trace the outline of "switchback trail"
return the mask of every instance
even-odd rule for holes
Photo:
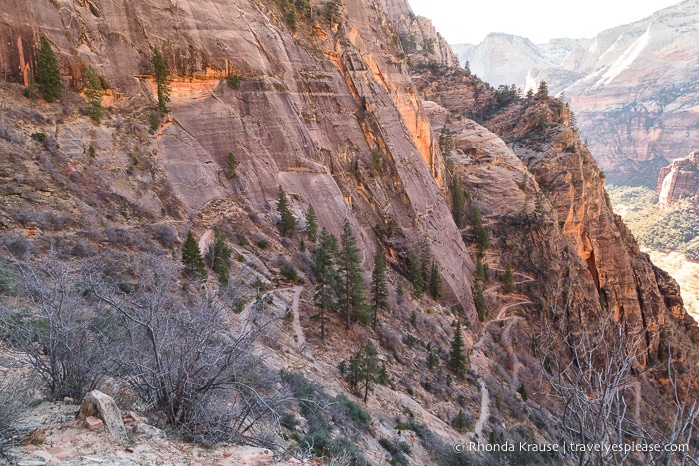
[[[509,340],[509,332],[513,324],[522,318],[519,316],[512,316],[504,317],[506,312],[513,307],[526,304],[533,304],[531,300],[516,296],[511,296],[518,301],[503,305],[499,310],[495,319],[490,320],[483,325],[480,339],[473,347],[473,366],[477,375],[477,380],[481,393],[481,405],[479,418],[474,428],[474,432],[478,440],[482,438],[484,426],[490,415],[489,402],[489,393],[485,381],[481,375],[476,361],[479,356],[486,358],[481,349],[486,337],[488,326],[494,322],[501,322],[510,321],[503,335],[504,342],[506,351],[513,361],[513,374],[512,381],[515,388],[518,384],[518,360]],[[534,278],[518,272],[514,272],[514,275],[519,275],[526,279],[514,283],[514,285],[534,281]],[[485,290],[486,293],[491,293],[496,289],[503,285],[499,284]],[[491,270],[505,271],[503,269],[491,268]]]

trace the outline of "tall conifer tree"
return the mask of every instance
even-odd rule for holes
[[[457,320],[454,331],[454,337],[451,344],[451,349],[449,355],[448,368],[461,379],[465,375],[467,362],[466,357],[463,352],[464,345],[463,338],[461,334],[461,326],[460,321]]]
[[[345,219],[340,240],[340,249],[338,257],[338,269],[340,277],[339,289],[340,293],[342,311],[344,315],[346,330],[349,330],[350,325],[352,318],[362,321],[367,321],[364,309],[365,305],[365,296],[363,290],[363,282],[362,275],[361,260],[354,236],[348,219]]]
[[[338,279],[335,263],[335,259],[338,253],[338,247],[336,237],[323,228],[320,235],[320,243],[315,252],[314,274],[315,278],[315,284],[314,301],[320,312],[321,338],[324,342],[325,336],[325,331],[326,311],[337,309],[338,301],[337,291]]]
[[[46,36],[42,34],[40,38],[40,44],[36,66],[36,74],[35,79],[39,92],[47,102],[53,102],[57,100],[61,97],[63,84],[57,59],[55,54]]]
[[[196,278],[206,278],[206,270],[204,261],[200,253],[199,246],[190,229],[187,235],[187,237],[183,246],[182,257],[182,262],[186,269],[186,272]]]
[[[376,329],[378,321],[379,310],[388,309],[388,288],[386,278],[386,266],[382,255],[381,250],[377,250],[372,274],[371,289],[371,299],[373,311],[373,328]]]
[[[317,240],[317,219],[315,211],[312,205],[309,204],[308,209],[306,213],[306,225],[305,232],[308,240],[315,243]]]
[[[170,102],[170,94],[171,90],[170,83],[167,76],[167,67],[165,59],[159,49],[155,48],[153,51],[153,55],[152,59],[154,67],[156,86],[157,84],[158,109],[161,114],[166,114],[169,110],[166,104]]]
[[[104,115],[104,111],[102,105],[103,90],[100,79],[95,70],[89,65],[85,74],[85,93],[88,103],[88,109],[90,116],[95,122],[99,124]]]
[[[291,237],[294,235],[296,224],[296,219],[289,207],[287,196],[282,186],[279,184],[277,207],[281,217],[281,225],[280,227],[281,235],[285,237]]]

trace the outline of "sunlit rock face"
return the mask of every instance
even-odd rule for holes
[[[661,207],[668,207],[680,200],[685,199],[692,200],[696,206],[699,193],[699,151],[694,151],[687,156],[676,160],[668,166],[662,168],[659,175],[657,190],[659,196],[658,205]]]
[[[691,0],[662,10],[643,20],[607,30],[588,40],[557,40],[543,45],[532,45],[527,39],[503,35],[492,35],[477,46],[462,46],[461,61],[469,60],[472,71],[495,86],[515,83],[524,89],[534,88],[542,81],[546,81],[552,94],[564,93],[576,114],[582,137],[611,182],[619,184],[641,184],[654,188],[659,170],[674,159],[695,149],[699,134],[699,81],[696,76],[699,63],[699,3]]]

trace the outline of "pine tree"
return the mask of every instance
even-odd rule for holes
[[[429,246],[426,239],[423,239],[420,245],[420,268],[422,275],[422,279],[425,285],[425,289],[429,290],[430,276],[430,272],[429,268],[432,261]]]
[[[457,416],[452,421],[452,425],[458,432],[463,433],[467,431],[468,425],[468,421],[463,411],[464,410],[460,410]]]
[[[485,282],[485,267],[480,257],[477,257],[477,260],[475,266],[475,278],[481,282]]]
[[[381,368],[378,357],[378,353],[371,341],[368,341],[364,349],[363,379],[364,391],[364,403],[366,403],[368,398],[368,393],[373,383],[377,382]]]
[[[36,66],[36,82],[39,92],[47,102],[53,102],[57,100],[61,97],[63,84],[57,59],[55,54],[46,36],[42,34],[40,38],[40,44]]]
[[[512,293],[513,289],[514,281],[514,275],[513,270],[511,264],[508,263],[506,266],[503,278],[503,283],[502,288],[504,294],[508,294]]]
[[[236,173],[237,165],[238,167],[239,163],[232,152],[229,152],[227,160],[227,163],[226,178],[230,180],[234,178]]]
[[[198,244],[190,230],[187,235],[187,237],[183,246],[182,255],[182,262],[185,267],[185,271],[192,276],[196,278],[206,278],[206,270],[204,261],[201,256]]]
[[[320,310],[321,338],[324,342],[325,336],[325,312],[336,309],[338,304],[337,289],[338,278],[335,264],[338,248],[336,237],[323,228],[320,235],[320,243],[315,252],[314,269],[315,283],[314,301]]]
[[[487,315],[487,309],[485,299],[480,282],[477,281],[474,286],[474,302],[477,312],[478,318],[480,322],[484,322]]]
[[[461,379],[465,375],[467,362],[463,351],[464,345],[463,338],[461,334],[461,326],[460,321],[457,320],[454,332],[454,337],[451,344],[451,350],[449,354],[448,368]]]
[[[206,257],[207,262],[209,266],[217,275],[220,284],[224,285],[228,283],[229,279],[230,259],[232,252],[231,248],[226,243],[226,238],[224,234],[217,229],[215,229],[215,234],[214,241],[209,247]]]
[[[104,111],[102,105],[103,90],[100,79],[95,70],[89,65],[85,73],[85,93],[88,103],[88,111],[92,119],[99,124],[104,115]]]
[[[378,321],[379,310],[388,308],[388,288],[386,278],[386,266],[381,251],[377,250],[372,274],[371,285],[371,298],[374,315],[373,316],[373,328],[376,329]]]
[[[348,332],[352,318],[366,324],[367,317],[365,311],[365,296],[363,290],[363,281],[360,255],[359,250],[356,245],[356,240],[353,234],[349,220],[345,219],[343,226],[343,230],[340,239],[340,249],[338,257],[338,270],[340,278],[339,287],[339,293],[345,320],[346,329]]]
[[[477,246],[478,257],[484,257],[489,245],[490,238],[488,228],[482,224],[482,214],[478,208],[474,208],[471,215],[472,227],[473,232]]]
[[[169,110],[166,104],[170,102],[170,94],[171,90],[170,83],[167,76],[167,64],[161,52],[156,48],[154,48],[152,60],[153,62],[155,73],[155,79],[157,87],[158,109],[161,114],[166,114]]]
[[[317,240],[317,219],[315,211],[312,205],[309,204],[306,214],[306,225],[305,232],[308,240],[315,243]]]
[[[536,92],[537,97],[544,98],[548,98],[548,87],[546,82],[542,80],[538,87],[537,94]]]
[[[371,341],[368,341],[364,348],[360,349],[351,356],[348,362],[343,361],[341,365],[345,378],[354,391],[358,388],[364,392],[363,397],[365,404],[367,401],[369,392],[375,383],[387,383],[389,379],[385,365],[381,364],[378,357],[378,353]]]
[[[433,260],[430,271],[429,290],[431,297],[435,300],[439,300],[442,296],[442,282],[437,265]]]
[[[463,228],[463,223],[465,199],[465,193],[459,177],[454,175],[453,179],[452,192],[452,214],[455,222],[458,228]]]
[[[277,207],[281,217],[281,235],[285,237],[293,237],[296,225],[296,218],[290,210],[286,194],[282,186],[279,184]]]
[[[422,297],[425,290],[425,283],[423,275],[419,257],[417,252],[413,249],[410,254],[408,259],[409,277],[414,289],[415,296],[418,298]]]

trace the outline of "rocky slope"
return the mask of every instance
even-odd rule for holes
[[[662,373],[651,361],[666,361],[668,349],[691,368],[685,325],[692,331],[673,280],[653,268],[605,202],[602,174],[571,127],[570,114],[561,102],[539,97],[494,110],[492,88],[463,70],[451,67],[453,56],[429,23],[412,17],[405,2],[369,3],[353,0],[304,7],[282,2],[149,2],[134,4],[108,1],[29,3],[0,12],[0,55],[8,58],[8,82],[0,86],[0,145],[2,272],[20,257],[41,258],[53,253],[68,264],[84,258],[106,262],[122,281],[118,288],[128,295],[144,278],[133,261],[142,257],[146,266],[171,256],[178,263],[184,236],[192,229],[204,250],[218,227],[234,251],[231,272],[251,294],[228,313],[233,326],[244,324],[258,303],[266,303],[276,325],[249,351],[275,371],[293,371],[317,383],[295,381],[303,393],[327,400],[324,436],[328,450],[341,440],[357,447],[374,464],[409,456],[403,463],[426,464],[449,457],[444,447],[458,439],[483,440],[489,435],[551,442],[558,439],[535,342],[545,318],[565,314],[577,328],[611,313],[631,337],[643,335],[641,366]],[[313,246],[278,234],[277,187],[283,187],[302,228],[307,207],[313,205],[320,226],[339,234],[346,217],[354,231],[367,277],[377,250],[389,261],[389,305],[376,329],[354,323],[347,331],[337,315],[329,316],[327,340],[321,341],[314,291]],[[106,119],[97,125],[84,115],[85,99],[67,86],[60,103],[34,102],[23,97],[24,68],[34,66],[36,40],[44,32],[57,52],[66,83],[82,91],[84,66],[91,63],[108,89]],[[478,317],[473,300],[475,247],[472,227],[457,228],[450,207],[454,177],[461,179],[471,195],[468,209],[481,211],[492,240],[483,258],[490,271],[480,279],[488,311]],[[364,406],[368,419],[352,403],[338,409],[338,394],[360,401],[337,366],[370,340],[377,348],[389,380],[376,385]],[[443,296],[437,300],[410,294],[408,256],[425,247],[442,279]],[[151,48],[163,49],[172,81],[171,112],[161,119],[155,113]],[[300,457],[300,438],[320,421],[297,406],[287,408],[298,425],[284,428],[281,443]],[[447,365],[458,319],[471,365],[465,375]],[[651,375],[644,380],[650,397],[668,395]],[[506,271],[513,267],[512,292],[504,292]],[[488,129],[465,117],[489,115]],[[3,288],[2,302],[14,303],[16,291]],[[415,49],[406,50],[404,33],[415,34]],[[452,131],[454,148],[445,143],[443,127]],[[351,414],[362,419],[362,430],[354,429]],[[239,162],[230,177],[229,153]],[[525,382],[533,394],[529,402],[522,393]],[[221,290],[212,277],[205,287]],[[125,395],[119,402],[139,404]],[[11,370],[22,370],[21,357]]]
[[[557,263],[557,267],[573,268],[566,272],[556,271],[554,276],[571,276],[581,280],[578,301],[571,305],[584,321],[586,314],[598,314],[600,302],[606,304],[615,317],[627,323],[630,334],[645,335],[647,347],[657,350],[662,326],[675,311],[667,309],[650,261],[639,252],[634,240],[613,212],[604,191],[604,178],[590,152],[574,131],[567,127],[570,116],[564,105],[539,98],[525,99],[492,116],[483,124],[512,144],[508,147],[501,142],[499,151],[484,147],[484,140],[499,140],[485,129],[478,130],[481,142],[476,144],[464,135],[473,133],[474,123],[457,116],[474,107],[473,95],[456,98],[455,88],[464,88],[473,78],[462,72],[451,77],[449,86],[426,70],[417,77],[418,85],[427,98],[439,102],[454,113],[443,112],[454,135],[454,144],[457,154],[475,154],[475,158],[459,156],[450,159],[464,183],[474,194],[484,198],[484,209],[498,219],[497,223],[505,223],[514,216],[526,217],[530,214],[534,218],[523,222],[536,224],[535,233],[524,244],[540,244],[534,251],[547,251],[548,257],[531,256],[532,252],[518,251],[524,256],[530,255],[530,267],[539,267],[543,264]],[[577,252],[575,258],[584,264],[585,273],[580,273],[580,263],[569,262],[565,252],[569,248]],[[483,165],[478,154],[488,154],[487,164]],[[501,238],[513,235],[504,226]],[[550,287],[555,281],[551,275],[546,281]],[[679,319],[684,320],[684,312],[680,310]],[[589,296],[599,296],[590,302]],[[513,239],[510,248],[518,243]],[[569,286],[571,292],[578,287]]]

